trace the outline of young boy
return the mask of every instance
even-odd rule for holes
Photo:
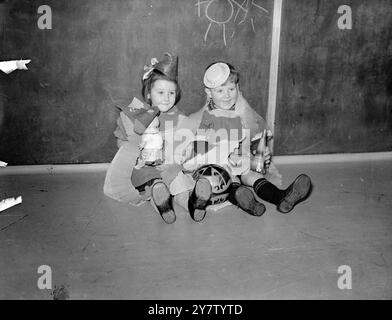
[[[217,62],[207,67],[203,79],[207,101],[206,105],[199,111],[190,117],[200,121],[197,138],[207,142],[207,155],[212,146],[219,145],[220,141],[216,141],[217,133],[227,131],[226,137],[230,140],[232,132],[236,133],[234,138],[243,143],[238,153],[231,150],[227,157],[216,156],[215,164],[222,165],[232,174],[233,182],[230,187],[228,200],[251,215],[260,216],[265,212],[265,206],[255,198],[254,193],[261,199],[276,205],[279,212],[288,213],[299,203],[307,198],[311,190],[311,180],[306,174],[300,174],[287,189],[281,190],[269,181],[279,181],[278,172],[271,162],[271,157],[268,147],[265,153],[265,164],[269,171],[266,175],[250,170],[250,163],[253,157],[251,140],[266,129],[272,139],[272,133],[268,128],[265,120],[252,109],[240,92],[239,83],[239,74],[232,65],[222,62]],[[206,161],[212,161],[210,156]],[[253,188],[254,192],[249,187]]]

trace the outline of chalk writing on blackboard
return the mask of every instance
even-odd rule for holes
[[[198,0],[198,2],[194,5],[198,7],[198,15],[201,19],[201,6],[204,5],[204,14],[209,22],[204,37],[204,41],[207,42],[208,36],[212,25],[215,24],[222,28],[222,34],[224,45],[227,46],[226,31],[226,25],[231,22],[235,25],[240,25],[248,20],[251,25],[253,32],[256,32],[254,17],[255,15],[251,16],[251,12],[259,11],[258,13],[268,14],[268,10],[263,7],[254,0],[243,0],[241,4],[235,0],[206,0],[204,1]],[[235,33],[235,27],[230,37],[233,38]]]

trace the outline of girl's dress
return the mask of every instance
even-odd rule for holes
[[[176,147],[183,142],[177,138],[179,130],[188,129],[193,129],[196,125],[175,106],[167,112],[163,113],[161,112],[159,116],[160,124],[160,130],[164,138],[165,158],[163,164],[155,167],[149,167],[138,169],[134,169],[140,151],[138,147],[141,141],[141,135],[135,132],[135,123],[131,116],[127,116],[131,110],[130,106],[123,108],[117,121],[117,127],[114,133],[119,148],[107,171],[104,184],[104,194],[116,200],[137,205],[141,204],[150,197],[149,195],[139,191],[136,187],[141,186],[152,179],[161,178],[169,188],[172,195],[187,192],[193,188],[194,182],[190,175],[187,175],[182,172],[182,166],[175,163],[174,159],[182,157],[178,152],[182,150]],[[131,176],[134,184],[131,183]]]

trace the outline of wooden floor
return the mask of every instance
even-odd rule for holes
[[[166,225],[148,204],[136,208],[105,197],[102,192],[104,172],[92,172],[81,174],[0,175],[0,199],[22,195],[23,203],[0,213],[0,299],[52,299],[52,290],[38,288],[37,283],[41,275],[37,271],[40,265],[49,265],[52,271],[52,288],[64,286],[72,299],[392,299],[392,164],[390,161],[294,165],[279,166],[285,187],[301,172],[309,173],[314,183],[313,195],[288,215],[279,214],[272,205],[267,204],[267,213],[261,217],[252,217],[232,206],[217,212],[210,212],[202,223],[193,222],[185,212],[178,212],[176,224]],[[338,286],[338,268],[343,265],[350,266],[352,273],[351,289],[340,290]]]

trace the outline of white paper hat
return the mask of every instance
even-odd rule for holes
[[[230,73],[230,69],[228,65],[225,63],[218,62],[210,66],[205,72],[203,81],[205,86],[208,88],[215,88],[220,86],[226,82],[229,77]]]

